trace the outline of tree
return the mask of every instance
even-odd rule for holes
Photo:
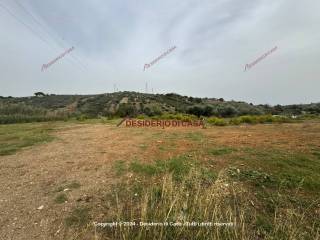
[[[206,116],[211,116],[213,112],[213,108],[210,106],[205,106],[204,110],[203,111],[203,115]]]
[[[203,108],[202,108],[198,106],[192,106],[194,107],[190,107],[187,111],[188,114],[192,114],[197,116],[199,117],[204,114],[204,112]]]
[[[123,104],[120,104],[118,109],[117,111],[117,115],[119,115],[121,117],[127,117],[125,116],[133,117],[137,114],[136,109],[135,107],[129,104],[121,103]]]
[[[220,116],[225,117],[232,117],[238,114],[237,108],[236,110],[233,106],[222,106],[218,108],[218,114],[219,112]]]
[[[41,97],[46,95],[42,92],[37,92],[33,94],[37,97],[40,97],[41,95]]]

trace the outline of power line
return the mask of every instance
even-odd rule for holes
[[[46,27],[39,21],[37,19],[33,14],[24,7],[21,3],[16,0],[13,1],[28,15],[32,18],[32,20],[40,26],[44,32],[48,34],[48,36],[52,38],[54,42],[62,48],[64,49],[65,47],[63,45],[56,41],[54,36],[50,34],[50,32],[46,30]],[[87,69],[87,68],[81,61],[77,59],[72,55],[70,55],[73,59],[73,60]]]
[[[23,21],[18,18],[11,10],[4,5],[2,4],[4,3],[0,3],[0,7],[1,7],[14,18],[20,23],[24,26],[30,31],[37,37],[42,41],[48,45],[48,46],[52,48],[51,44],[44,38],[36,32],[33,28],[28,25]]]
[[[43,38],[41,37],[43,36],[38,35],[33,29],[22,21],[13,13],[6,7],[0,3],[0,7],[1,7],[5,10],[13,17],[19,22],[26,27],[37,37],[45,43],[49,45],[51,47],[49,42],[48,42]]]

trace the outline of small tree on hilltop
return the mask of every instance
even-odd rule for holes
[[[42,92],[37,92],[33,94],[37,97],[40,97],[41,95],[41,97],[46,95]]]

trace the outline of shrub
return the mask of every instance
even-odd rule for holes
[[[145,119],[147,117],[144,115],[140,115],[142,114],[139,115],[135,118],[140,119]]]
[[[292,122],[293,120],[288,118],[288,117],[283,116],[279,116],[265,115],[257,116],[245,115],[247,116],[243,116],[235,118],[230,119],[229,124],[238,125],[242,123],[252,124],[263,123],[279,123]]]
[[[239,116],[239,120],[241,123],[256,124],[258,122],[256,116],[241,116],[240,118]]]
[[[222,126],[226,126],[227,124],[227,123],[224,119],[215,117],[212,117],[207,119],[207,123],[212,124],[210,125]]]
[[[230,118],[229,124],[234,125],[240,125],[241,124],[241,120],[240,122],[239,118],[232,118],[231,120]]]
[[[84,114],[82,114],[78,116],[77,115],[76,120],[80,121],[84,121],[88,119],[88,117]]]
[[[238,112],[233,106],[222,106],[218,108],[218,114],[223,117],[230,117],[235,116],[239,113]]]
[[[196,116],[188,114],[171,114],[165,113],[167,114],[164,114],[160,116],[154,117],[154,119],[170,119],[175,120],[186,121],[190,122],[194,120],[197,120],[198,118]]]

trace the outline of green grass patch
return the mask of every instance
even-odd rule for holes
[[[115,171],[117,176],[123,175],[126,171],[127,169],[125,161],[121,160],[117,161],[116,160],[114,164],[113,167]]]
[[[233,161],[241,159],[241,162],[245,165],[247,169],[258,169],[260,170],[255,172],[252,170],[244,170],[250,172],[241,172],[242,177],[251,178],[262,176],[257,172],[264,172],[272,175],[273,183],[279,186],[286,187],[291,189],[300,187],[304,190],[318,194],[320,191],[320,162],[315,154],[310,154],[298,152],[287,151],[276,149],[249,148],[239,149],[238,155],[232,156]]]
[[[66,194],[65,193],[61,193],[57,195],[54,201],[56,202],[54,203],[62,204],[60,203],[65,203],[68,199]]]
[[[141,144],[139,145],[140,149],[145,150],[149,147],[148,146],[144,144]]]
[[[209,149],[208,152],[210,155],[218,156],[223,155],[229,154],[233,152],[234,150],[235,152],[235,149],[227,147],[221,147],[217,148]]]
[[[65,220],[65,224],[69,227],[73,227],[71,226],[77,227],[81,227],[85,225],[90,221],[89,210],[88,208],[82,207],[77,207],[79,208],[75,208],[71,213],[70,216],[68,216]]]
[[[315,151],[311,153],[319,159],[320,159],[320,151]]]
[[[168,173],[172,174],[174,180],[179,181],[188,175],[191,169],[197,169],[197,173],[198,172],[203,183],[211,183],[215,181],[217,177],[217,173],[210,169],[202,165],[198,162],[183,155],[183,156],[174,157],[167,160],[159,160],[152,163],[142,163],[137,161],[131,162],[129,169],[134,172],[143,175],[149,176],[153,176]]]
[[[154,161],[156,162],[150,164],[146,163],[142,163],[137,161],[132,162],[130,165],[130,170],[136,173],[150,176],[157,175],[163,173],[168,172],[172,173],[175,179],[176,180],[180,180],[184,175],[188,174],[189,171],[192,165],[192,161],[188,158],[184,156],[178,156],[180,157],[176,157],[166,160],[162,160]]]
[[[213,117],[211,117],[207,119],[206,122],[211,125],[220,126],[224,126],[228,125],[228,123],[225,119],[221,118]]]
[[[76,189],[80,188],[81,185],[79,185],[81,184],[76,181],[74,181],[66,185],[66,187],[72,189]]]
[[[50,134],[53,129],[54,125],[49,123],[45,124],[35,123],[28,123],[26,124],[20,124],[0,125],[0,156],[13,154],[22,149],[26,147],[32,146],[41,143],[52,141],[55,138]]]
[[[141,163],[137,161],[135,161],[130,164],[130,170],[136,173],[141,174],[148,175],[150,176],[158,174],[164,171],[164,170],[160,164],[159,165],[157,161],[156,164],[151,164]]]
[[[209,169],[205,167],[201,167],[200,170],[202,182],[209,184],[211,184],[215,181],[216,181],[218,177],[217,173],[212,170]]]
[[[186,138],[191,139],[193,141],[198,141],[196,142],[203,140],[204,138],[204,137],[203,133],[199,132],[190,132],[186,133]]]
[[[212,117],[207,118],[206,122],[210,125],[221,126],[233,125],[248,124],[254,124],[275,123],[286,123],[297,122],[297,120],[294,120],[286,116],[282,116],[262,115],[245,115],[243,116],[235,117],[228,119],[224,118]]]
[[[230,176],[235,178],[240,181],[246,181],[251,183],[256,186],[266,186],[273,187],[278,186],[279,182],[279,181],[269,174],[261,171],[255,170],[242,170],[235,168],[232,167],[228,169],[228,172]]]

